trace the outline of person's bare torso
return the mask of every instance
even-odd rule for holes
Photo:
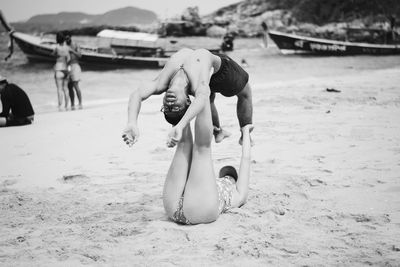
[[[161,73],[159,79],[164,85],[168,84],[178,70],[182,67],[186,74],[194,76],[191,80],[197,80],[197,74],[202,71],[208,71],[210,78],[213,73],[215,73],[218,71],[221,65],[221,61],[220,57],[213,54],[207,50],[203,49],[194,50],[186,48],[180,50],[172,56]],[[192,85],[189,94],[193,95],[193,87]]]

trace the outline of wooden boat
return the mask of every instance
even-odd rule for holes
[[[111,49],[94,47],[80,46],[81,57],[80,60],[80,64],[89,66],[102,68],[117,67],[162,67],[168,59],[168,57],[146,56],[134,56],[123,54],[114,54]],[[11,32],[10,35],[30,61],[41,61],[55,63],[55,56],[53,55],[53,51],[56,44],[53,40],[45,39],[18,32]]]
[[[276,31],[268,30],[267,32],[269,36],[276,44],[282,53],[294,52],[297,53],[308,53],[324,55],[336,55],[340,56],[345,55],[360,55],[364,54],[379,55],[400,54],[400,44],[378,44],[355,42],[338,41],[319,38],[308,37]]]
[[[132,44],[131,39],[127,38],[127,33],[124,40],[120,39],[118,43],[126,45],[117,47],[118,45],[111,43],[111,45],[107,47],[100,47],[80,46],[82,56],[80,59],[80,64],[98,68],[111,68],[134,67],[163,67],[170,56],[164,53],[163,49],[154,45],[155,42],[148,41],[147,40],[147,45],[143,46],[146,42],[146,41],[142,42],[141,46]],[[41,61],[55,63],[55,58],[53,52],[56,45],[55,41],[50,39],[46,39],[31,35],[14,31],[9,24],[8,25],[0,10],[0,21],[9,34],[11,41],[15,41],[21,50],[22,50],[29,60],[34,61]],[[118,40],[115,37],[109,36],[109,40]]]

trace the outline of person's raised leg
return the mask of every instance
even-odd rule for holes
[[[215,142],[218,143],[220,142],[231,135],[232,134],[224,130],[220,127],[219,115],[214,102],[215,98],[215,93],[213,92],[211,92],[210,97],[210,104],[212,117],[213,131]]]
[[[249,124],[252,124],[253,109],[252,98],[252,92],[250,87],[249,84],[246,84],[245,88],[240,92],[237,95],[238,99],[237,104],[237,115],[240,127],[241,128]],[[238,143],[242,145],[242,135]],[[251,143],[253,146],[253,142],[251,139]]]
[[[208,223],[216,220],[219,214],[218,207],[218,197],[215,174],[211,154],[211,143],[213,136],[213,130],[210,105],[205,105],[202,111],[197,116],[195,122],[195,135],[192,158],[188,179],[186,184],[183,205],[183,210],[186,218],[193,224],[200,223]]]
[[[180,140],[178,144],[165,181],[163,192],[163,200],[164,208],[168,216],[172,218],[178,207],[178,203],[183,195],[188,175],[192,157],[193,139],[190,127],[188,124],[183,131],[182,139]]]

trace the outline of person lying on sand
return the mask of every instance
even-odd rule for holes
[[[248,83],[248,73],[234,61],[225,55],[215,55],[205,49],[192,50],[192,49],[185,48],[172,55],[155,81],[147,87],[133,91],[130,97],[128,108],[128,124],[124,131],[124,135],[135,143],[138,139],[139,135],[139,130],[137,124],[137,119],[141,106],[141,102],[153,95],[165,93],[162,110],[167,121],[183,129],[202,109],[206,103],[211,103],[211,107],[213,128],[213,134],[217,143],[221,142],[224,138],[229,137],[230,133],[222,129],[220,125],[217,109],[214,103],[215,95],[218,92],[227,97],[237,96],[237,115],[239,122],[241,128],[252,123],[252,114],[253,110],[251,89]],[[189,95],[194,96],[193,103],[190,100]],[[239,141],[241,144],[242,136]]]

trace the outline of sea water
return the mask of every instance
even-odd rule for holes
[[[329,76],[351,75],[353,73],[365,70],[396,68],[400,67],[400,56],[349,56],[343,57],[327,56],[282,55],[270,39],[267,48],[261,39],[237,39],[234,43],[235,50],[227,54],[242,65],[250,75],[250,82],[255,90],[262,90],[266,85],[277,83],[281,84],[290,81]],[[54,79],[53,64],[49,63],[34,63],[30,62],[16,44],[12,57],[6,63],[4,59],[8,52],[7,45],[9,41],[8,35],[3,33],[0,37],[0,74],[7,77],[8,81],[16,84],[26,91],[30,98],[36,113],[51,112],[58,112],[56,87]],[[132,90],[140,86],[144,86],[157,77],[161,69],[143,68],[128,68],[100,70],[88,69],[82,66],[83,71],[80,83],[84,107],[93,107],[120,102],[125,105]],[[216,46],[220,42],[219,38],[190,37],[192,38],[175,38],[175,43],[179,44],[178,48],[187,46],[196,48],[209,46],[211,41]],[[74,41],[79,44],[93,44],[93,38],[85,37],[74,37]]]

